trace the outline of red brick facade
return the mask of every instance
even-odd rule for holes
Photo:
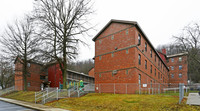
[[[169,70],[166,64],[166,56],[165,54],[157,52],[140,27],[137,22],[127,21],[116,20],[112,20],[94,37],[95,45],[95,88],[96,92],[99,92],[100,89],[102,93],[103,92],[109,92],[113,93],[112,87],[117,87],[112,85],[114,84],[133,83],[140,84],[143,88],[142,84],[149,84],[146,88],[151,88],[153,83],[159,84],[159,87],[161,87],[168,84],[169,80]],[[114,90],[115,93],[124,93],[125,85],[118,85],[118,90]],[[130,91],[126,90],[126,93],[133,93],[137,91],[139,86],[131,86],[130,84],[129,89],[132,87]],[[110,84],[110,86],[106,85],[103,86],[102,84]]]
[[[43,66],[42,65],[37,63],[31,62],[32,63],[28,63],[28,69],[27,84],[27,90],[32,91],[37,91],[41,89],[41,85],[44,81],[45,76],[46,78],[46,73],[43,69]],[[15,86],[16,90],[23,90],[24,88],[24,82],[23,78],[24,78],[22,74],[23,68],[22,63],[21,63],[19,58],[17,58],[17,60],[15,62]]]
[[[188,76],[188,68],[187,57],[187,53],[181,53],[183,54],[179,54],[168,56],[168,60],[167,64],[169,68],[170,72],[169,70],[169,75],[170,77],[169,82],[170,84],[177,83],[182,83],[187,84]]]
[[[145,84],[158,83],[162,85],[164,83],[168,83],[168,69],[166,65],[162,60],[158,53],[155,50],[150,42],[142,31],[138,24],[136,22],[122,21],[111,20],[101,32],[93,39],[95,42],[95,78],[96,90],[98,93],[98,84],[103,83],[136,83]],[[138,39],[139,35],[141,38],[141,42],[138,46]],[[139,64],[139,55],[141,59]],[[122,93],[119,89],[118,93]],[[110,87],[104,87],[109,89]],[[151,87],[150,85],[146,87]]]

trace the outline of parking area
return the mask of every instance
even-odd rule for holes
[[[37,111],[32,109],[27,108],[17,105],[9,103],[2,101],[0,101],[0,111]]]

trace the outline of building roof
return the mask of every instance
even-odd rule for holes
[[[158,53],[148,38],[144,32],[136,21],[134,21],[120,20],[112,19],[103,27],[104,28],[99,31],[99,33],[91,40],[95,41],[102,32],[106,30],[106,29],[111,23],[115,23],[128,24],[134,25],[143,36],[144,38],[149,44],[152,48],[156,54],[160,59],[163,64],[164,64],[167,69],[168,70],[169,70],[167,66]]]
[[[68,72],[76,73],[77,74],[89,77],[93,78],[95,78],[86,74],[75,71],[67,69]]]
[[[167,58],[169,58],[181,56],[188,55],[188,52],[183,52],[185,53],[181,53],[170,55],[168,55]]]

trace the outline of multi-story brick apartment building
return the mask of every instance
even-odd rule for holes
[[[157,87],[164,87],[168,86],[169,82],[178,83],[182,82],[186,84],[187,78],[187,66],[183,65],[181,66],[186,68],[181,72],[183,81],[180,81],[181,78],[177,79],[180,80],[175,82],[170,78],[169,74],[172,71],[168,69],[168,65],[170,65],[170,63],[167,64],[166,50],[164,49],[160,52],[156,51],[152,44],[147,37],[137,22],[132,21],[116,20],[112,20],[92,39],[95,43],[95,68],[94,66],[95,78],[96,92],[100,92],[123,93],[133,93],[138,90],[144,87],[151,89],[153,84],[157,84],[156,88]],[[177,55],[167,56],[170,58],[174,58],[176,60]],[[185,63],[186,56],[182,57]],[[138,84],[140,85],[134,85],[134,83]],[[173,77],[176,79],[178,78]],[[178,66],[173,66],[176,67]]]
[[[142,30],[137,22],[131,21],[115,20],[111,20],[93,39],[95,42],[95,77],[96,91],[98,92],[99,88],[99,84],[108,83],[130,83],[147,84],[151,84],[143,87],[152,87],[152,83],[157,83],[163,85],[169,81],[169,73],[168,75],[169,70],[166,64],[155,49],[145,34]],[[110,88],[108,85],[104,87],[101,84],[101,92],[111,92],[114,90],[108,90],[114,87],[110,85]],[[119,86],[119,88],[114,92],[119,93],[125,93],[120,91],[126,87],[124,86]],[[134,93],[135,90],[125,91],[128,93]],[[133,89],[130,85],[128,89]]]
[[[180,54],[176,54],[168,56],[167,57],[168,61],[167,59],[167,65],[169,68],[169,83],[171,84],[182,83],[187,84],[188,78],[188,68],[187,57],[187,53],[178,53]]]
[[[58,64],[53,63],[49,63],[45,65],[40,63],[31,61],[31,62],[28,63],[28,74],[29,72],[27,79],[27,90],[32,91],[36,91],[41,90],[41,88],[46,86],[53,87],[57,87],[62,88],[63,80],[61,71]],[[85,84],[94,83],[94,77],[88,76],[90,75],[85,74],[70,70],[67,70],[68,78],[67,77],[68,83],[65,84],[68,84],[73,85],[81,80],[83,80],[83,81]],[[22,64],[19,57],[17,57],[15,61],[15,86],[16,90],[23,90],[24,88],[24,81],[22,73]]]

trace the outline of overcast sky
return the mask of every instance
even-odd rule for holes
[[[200,0],[93,0],[94,4],[95,13],[92,17],[93,19],[92,24],[97,25],[95,30],[89,32],[92,37],[88,37],[87,42],[91,45],[88,47],[81,47],[80,52],[80,56],[79,54],[78,60],[83,60],[95,57],[94,56],[94,44],[92,39],[106,24],[110,19],[117,19],[124,20],[137,21],[155,48],[159,45],[166,44],[172,42],[172,35],[178,35],[185,26],[192,22],[200,22]],[[23,16],[23,14],[28,12],[32,10],[34,0],[1,0],[0,5],[0,34],[2,34],[5,27],[7,23],[12,23],[15,19]]]

